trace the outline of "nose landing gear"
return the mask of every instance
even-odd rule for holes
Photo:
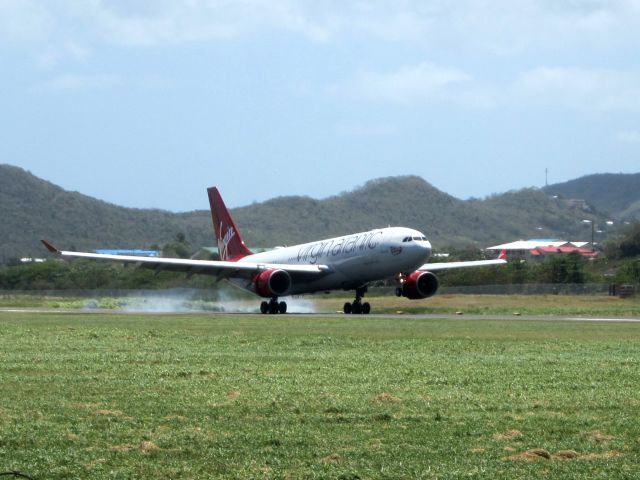
[[[343,307],[343,312],[346,314],[369,314],[371,309],[370,303],[366,302],[362,303],[362,299],[367,291],[367,286],[356,289],[356,297],[353,303],[346,302]]]
[[[262,301],[260,307],[260,312],[263,314],[279,314],[277,313],[283,314],[287,312],[287,305],[285,301],[278,302],[277,297],[273,297],[269,302],[266,301]]]

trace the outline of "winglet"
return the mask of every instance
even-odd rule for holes
[[[60,253],[60,252],[57,248],[47,241],[43,239],[41,241],[47,249],[49,252],[54,253]]]
[[[502,260],[506,260],[507,258],[507,253],[506,249],[503,249],[500,254],[498,258],[498,259]]]

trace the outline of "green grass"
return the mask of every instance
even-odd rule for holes
[[[640,474],[640,367],[640,324],[390,319],[371,317],[342,317],[159,315],[14,314],[0,312],[0,470],[19,470],[39,479],[79,478],[432,478],[637,478]],[[552,458],[529,459],[531,449],[544,449]]]

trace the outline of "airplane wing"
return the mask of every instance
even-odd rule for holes
[[[300,265],[246,262],[216,261],[170,258],[121,255],[66,251],[61,251],[45,240],[40,240],[50,252],[65,257],[112,261],[127,263],[135,263],[144,268],[148,268],[158,271],[172,271],[183,272],[189,275],[198,274],[211,274],[216,276],[220,279],[235,276],[242,276],[249,277],[252,273],[275,269],[280,269],[294,274],[321,275],[332,271],[328,265]]]
[[[418,268],[419,271],[434,271],[450,269],[476,267],[507,264],[506,255],[506,251],[503,250],[498,259],[490,260],[469,261],[449,262],[427,263]]]

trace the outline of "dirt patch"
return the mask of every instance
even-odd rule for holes
[[[551,459],[551,455],[546,449],[540,448],[535,448],[525,452],[526,454],[547,459]]]
[[[398,402],[402,400],[401,398],[393,395],[389,393],[383,392],[373,398],[377,401],[384,402]]]
[[[496,433],[493,435],[493,439],[498,441],[507,440],[514,440],[514,439],[522,437],[522,433],[519,430],[513,429],[500,433]]]
[[[101,410],[96,410],[94,413],[97,415],[103,415],[110,416],[119,417],[123,416],[123,412],[118,410],[99,409]]]
[[[159,448],[154,442],[150,441],[143,441],[140,445],[140,450],[144,453],[149,453],[156,450],[159,450]]]
[[[136,447],[130,444],[124,444],[122,445],[115,445],[109,448],[110,451],[119,452],[127,452],[132,450]]]
[[[579,453],[574,450],[560,450],[553,455],[553,458],[564,459],[573,459],[579,457]]]
[[[340,463],[343,459],[343,457],[338,454],[334,453],[323,458],[321,462],[328,464],[335,464]]]
[[[369,444],[369,448],[373,450],[379,450],[382,448],[383,444],[381,440],[379,439],[375,439]]]
[[[117,452],[127,452],[138,449],[143,453],[149,453],[156,450],[160,449],[154,442],[148,441],[143,441],[136,447],[135,445],[129,444],[115,445],[109,448],[110,451]]]
[[[240,392],[238,391],[230,391],[226,393],[228,400],[235,400],[240,396]]]
[[[534,461],[544,459],[556,461],[571,460],[598,460],[616,458],[622,456],[623,454],[616,450],[606,451],[608,452],[581,454],[574,450],[560,450],[553,454],[544,449],[536,448],[525,452],[508,457],[507,460],[518,461]]]
[[[98,459],[96,459],[86,464],[85,467],[86,469],[91,470],[100,465],[105,463],[107,459],[101,458]]]
[[[582,455],[578,458],[584,460],[598,460],[615,458],[623,456],[621,452],[617,450],[608,451],[599,453],[593,453]]]
[[[614,439],[615,439],[615,437],[610,435],[607,435],[597,430],[593,431],[585,434],[588,439],[594,441],[598,443],[605,443]]]
[[[535,448],[526,451],[522,453],[508,457],[508,460],[533,461],[544,459],[548,460],[552,458],[550,452],[544,449],[540,448]]]

